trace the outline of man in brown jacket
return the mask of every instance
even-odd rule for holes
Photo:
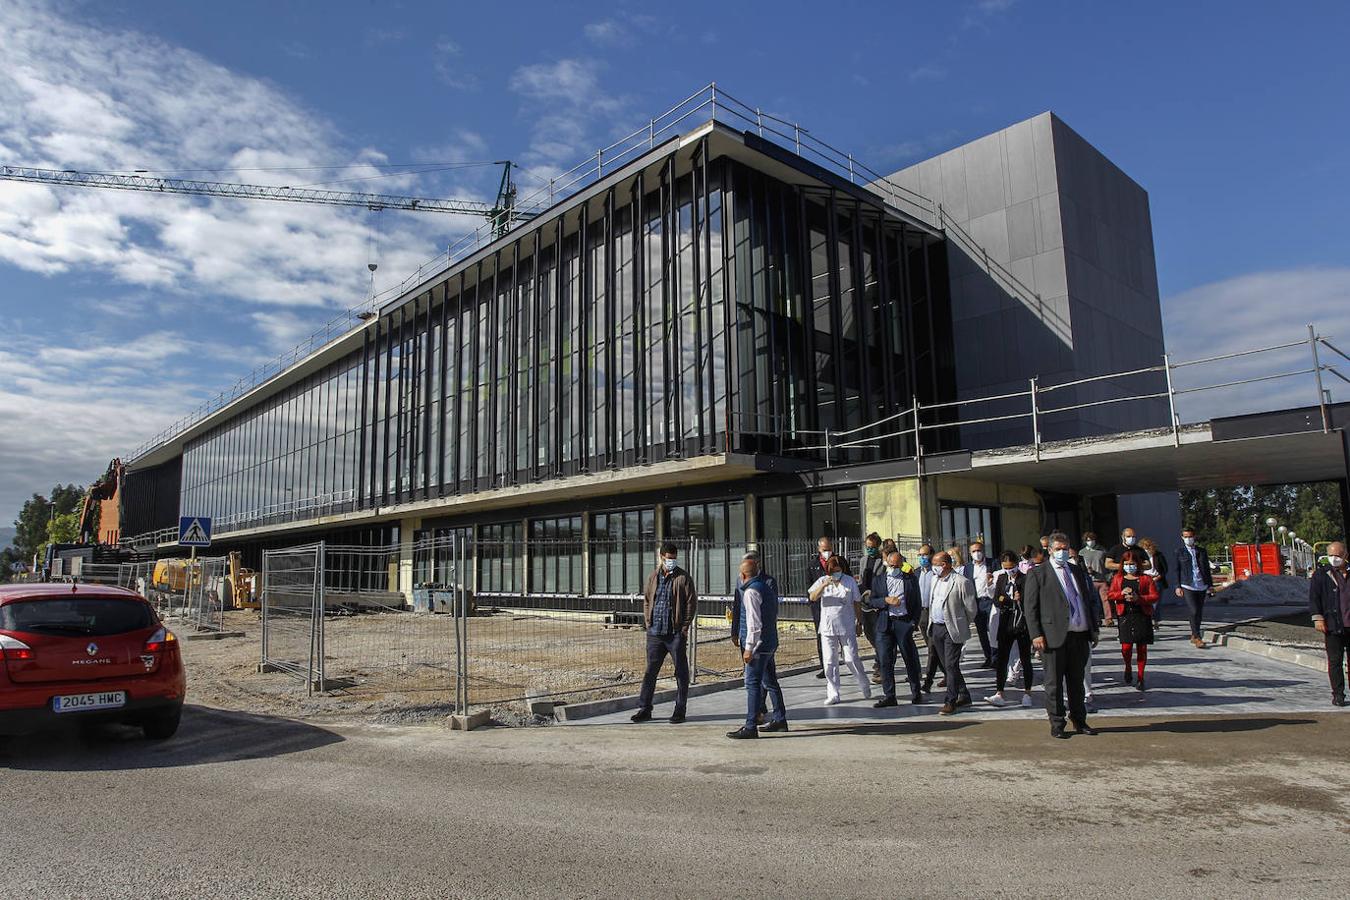
[[[660,565],[647,579],[644,599],[647,663],[639,698],[639,709],[632,717],[632,722],[643,722],[651,719],[655,684],[667,654],[673,658],[677,689],[675,705],[670,722],[677,725],[685,720],[687,696],[690,674],[686,644],[690,627],[696,614],[697,594],[693,580],[677,563],[678,548],[673,542],[664,542],[660,549]]]

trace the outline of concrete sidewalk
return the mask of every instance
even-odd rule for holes
[[[1098,712],[1093,718],[1118,716],[1196,715],[1307,712],[1341,713],[1331,705],[1326,676],[1302,667],[1222,647],[1192,648],[1187,627],[1180,623],[1161,627],[1158,642],[1151,646],[1146,676],[1148,691],[1141,693],[1123,683],[1124,664],[1113,628],[1105,630],[1093,655],[1094,699]],[[943,692],[937,688],[918,706],[911,705],[901,666],[897,708],[877,709],[862,698],[855,680],[842,678],[844,703],[825,707],[825,684],[811,672],[782,680],[790,722],[803,726],[810,724],[851,725],[926,718],[937,720]],[[1046,718],[1040,666],[1034,663],[1033,708],[1021,707],[1020,679],[1004,693],[1009,705],[999,709],[984,701],[994,688],[994,671],[980,667],[978,646],[967,648],[964,670],[974,704],[945,719],[1001,720]],[[745,690],[733,689],[690,699],[688,721],[734,727],[745,719]],[[631,709],[567,723],[582,726],[628,722]],[[670,704],[656,707],[653,727],[662,727],[661,718],[670,716]],[[872,685],[874,701],[881,696],[879,685]]]

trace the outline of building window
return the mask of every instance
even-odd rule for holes
[[[517,522],[481,526],[476,544],[479,573],[478,592],[515,594],[520,592],[522,586],[521,569],[522,565],[521,526]]]
[[[685,561],[684,566],[696,565],[701,592],[710,596],[726,596],[734,592],[739,563],[746,549],[746,529],[744,501],[730,500],[667,507],[665,511],[665,537],[681,544],[683,553],[693,538],[698,540],[698,558],[694,561]]]
[[[648,573],[655,564],[656,550],[655,519],[653,508],[618,512],[597,513],[592,516],[591,551],[592,593],[606,595],[628,595],[641,593]]]
[[[986,553],[995,554],[1002,545],[999,524],[999,511],[996,507],[960,505],[940,502],[941,539],[943,548],[956,544],[964,550],[971,541],[979,540],[986,544]]]
[[[531,593],[580,595],[583,590],[582,547],[582,520],[580,516],[530,520],[529,525],[529,542],[530,578],[526,589]]]

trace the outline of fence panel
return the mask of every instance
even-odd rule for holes
[[[261,609],[262,629],[261,662],[264,671],[282,671],[300,678],[311,690],[324,682],[323,668],[324,544],[263,551],[263,584]]]
[[[403,571],[399,545],[379,547],[339,546],[325,547],[323,631],[323,671],[326,689],[369,692],[398,691],[454,691],[458,660],[452,593],[464,568],[449,550],[451,558],[435,572],[447,581],[420,584],[407,595],[401,590],[411,573]],[[414,548],[414,557],[440,549],[432,542],[419,542]]]
[[[199,631],[221,632],[224,626],[225,599],[229,592],[227,577],[228,558],[224,557],[197,558],[189,567],[186,594],[186,607],[183,618],[190,625]]]

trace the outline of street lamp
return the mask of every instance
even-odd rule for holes
[[[1265,524],[1271,529],[1271,542],[1274,543],[1276,539],[1275,536],[1275,528],[1277,524],[1277,519],[1274,517],[1267,517]]]
[[[1281,540],[1281,544],[1284,545],[1286,538],[1288,534],[1289,530],[1287,526],[1281,525],[1277,528]]]

